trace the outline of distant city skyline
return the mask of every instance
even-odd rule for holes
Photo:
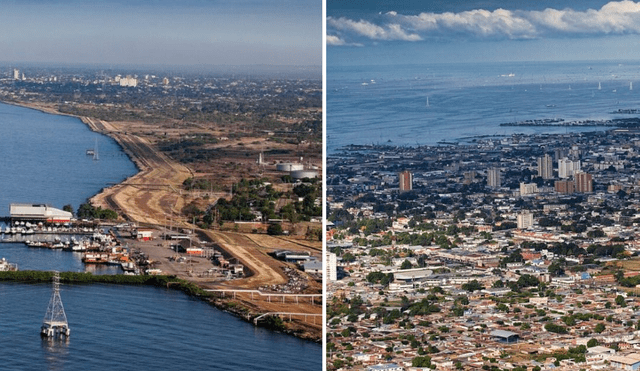
[[[618,60],[640,59],[640,2],[591,0],[583,1],[533,1],[481,0],[442,2],[438,1],[389,1],[375,0],[358,4],[327,0],[327,66],[358,64],[484,62],[523,61]]]
[[[42,0],[2,1],[2,12],[0,16],[0,62],[11,63],[108,64],[202,66],[230,65],[322,66],[322,0],[282,0],[272,1],[242,0],[238,1],[226,0],[215,1],[197,0],[176,1],[161,0],[150,2],[138,0],[130,1],[115,0],[97,1],[85,1],[75,0],[54,2]]]

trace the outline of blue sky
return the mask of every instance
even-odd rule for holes
[[[6,62],[106,63],[123,64],[205,65],[322,65],[322,0],[146,0],[106,0],[102,1],[80,0],[61,1],[45,0],[32,0],[12,1],[0,0],[0,60]]]
[[[436,63],[473,62],[581,60],[601,60],[640,59],[640,2],[584,0],[580,1],[522,0],[414,1],[377,0],[354,2],[327,0],[327,65],[410,63],[432,62]]]

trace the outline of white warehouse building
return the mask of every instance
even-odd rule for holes
[[[71,212],[64,211],[45,204],[10,204],[10,215],[12,220],[19,220],[40,221],[64,223],[68,222],[72,219],[73,215]]]

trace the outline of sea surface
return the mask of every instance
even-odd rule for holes
[[[506,127],[500,123],[539,119],[561,118],[567,121],[591,119],[596,120],[639,116],[614,114],[619,109],[640,109],[640,62],[598,62],[555,62],[454,64],[444,65],[433,64],[350,66],[327,65],[327,152],[333,153],[343,146],[351,144],[384,144],[404,146],[435,145],[440,141],[464,143],[480,136],[503,136],[518,133],[527,134],[606,130],[602,127]]]
[[[176,291],[149,287],[107,285],[61,285],[61,293],[72,334],[67,342],[40,340],[39,331],[52,292],[49,284],[0,283],[0,369],[15,370],[245,370],[322,370],[322,357],[320,345],[253,326],[207,304]],[[8,215],[10,202],[45,203],[60,208],[69,203],[75,208],[105,187],[124,180],[138,171],[114,140],[92,132],[77,118],[47,114],[26,108],[0,104],[0,215]],[[0,243],[0,257],[17,264],[21,270],[89,271],[95,274],[111,274],[120,272],[119,268],[84,265],[79,253],[28,247],[22,243]],[[97,142],[99,158],[96,162],[85,150],[94,148]]]

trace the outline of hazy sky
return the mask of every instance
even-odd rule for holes
[[[351,2],[327,0],[327,64],[391,63],[501,61],[640,59],[640,2],[583,0],[579,1],[522,0],[412,1],[379,0]]]
[[[219,65],[267,64],[272,65],[322,65],[322,0],[69,0],[22,0],[12,1],[0,0],[0,61],[13,62],[105,63],[124,64]]]

